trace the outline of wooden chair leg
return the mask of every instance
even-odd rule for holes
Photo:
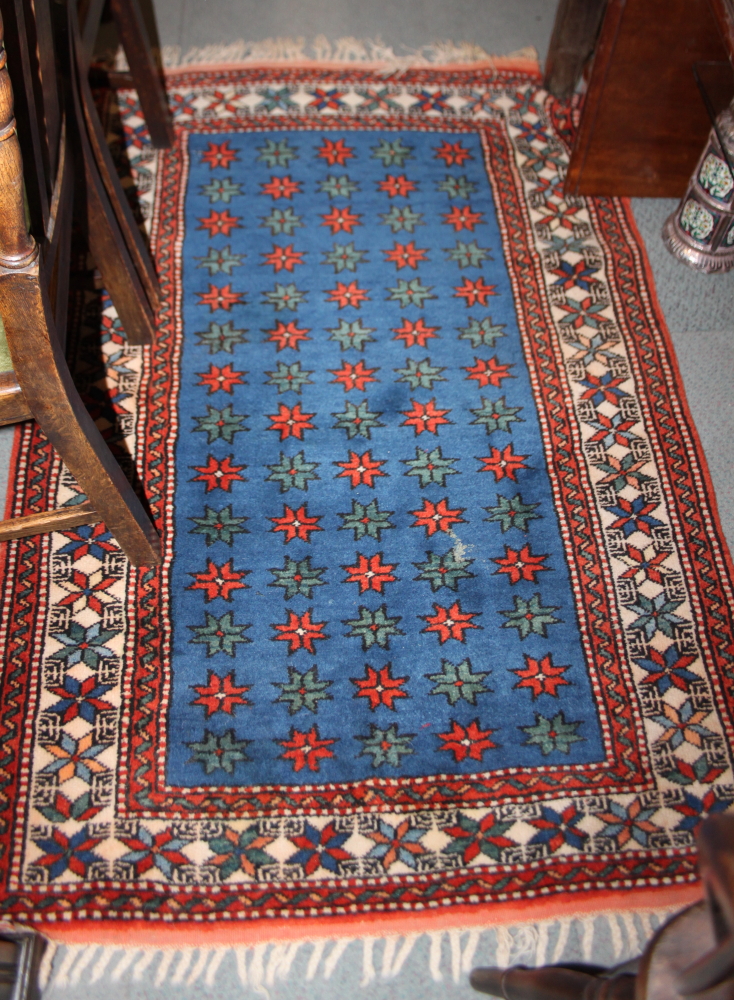
[[[128,62],[153,145],[160,148],[169,148],[174,142],[174,133],[163,84],[154,59],[149,39],[137,0],[110,0],[110,6]]]
[[[88,63],[84,53],[84,43],[81,36],[75,7],[73,3],[69,5],[70,32],[76,65],[76,79],[72,81],[85,117],[78,116],[79,129],[83,131],[85,121],[87,134],[83,138],[85,149],[85,158],[89,158],[86,146],[91,146],[94,163],[116,217],[118,226],[153,313],[160,307],[160,290],[153,264],[121,184],[107,144],[104,133],[94,102],[88,78]]]
[[[82,112],[79,90],[72,70],[71,92],[86,185],[88,239],[91,251],[106,287],[116,308],[129,341],[133,344],[144,344],[153,342],[155,330],[155,318],[127,244],[120,230],[118,219],[99,173],[97,163],[89,141]],[[74,33],[79,34],[73,4],[69,4],[72,50]]]
[[[73,383],[55,331],[50,304],[40,282],[38,259],[20,270],[0,269],[0,312],[5,318],[6,335],[14,369],[32,414],[86,494],[92,507],[104,522],[134,565],[156,565],[161,562],[160,543],[156,532],[133,489],[112,455],[82,401]]]

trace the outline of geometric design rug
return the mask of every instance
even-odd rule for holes
[[[102,315],[105,373],[92,371],[93,347],[79,347],[82,389],[145,492],[164,541],[163,569],[132,569],[102,524],[16,541],[7,546],[2,624],[3,846],[0,862],[4,914],[18,921],[222,922],[258,918],[348,918],[494,905],[494,921],[532,900],[535,919],[561,904],[624,908],[631,888],[662,909],[697,878],[693,833],[703,815],[730,808],[734,656],[730,566],[701,454],[629,205],[620,199],[569,199],[561,191],[572,124],[569,107],[549,99],[531,70],[421,69],[388,78],[369,69],[277,68],[180,72],[168,79],[178,138],[172,150],[153,155],[132,93],[121,106],[124,141],[146,211],[164,299],[153,348],[130,348],[108,301]],[[19,436],[14,512],[79,501],[78,489],[30,424]]]

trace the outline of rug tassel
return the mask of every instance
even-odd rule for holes
[[[113,955],[117,949],[113,946],[104,946],[91,970],[90,983],[93,984],[97,982],[102,978]]]
[[[117,965],[111,973],[111,980],[114,982],[118,982],[122,976],[137,956],[140,950],[141,949],[135,948],[125,951]]]
[[[373,961],[374,938],[363,938],[363,959],[362,963],[363,973],[361,983],[362,987],[367,986],[376,976]]]
[[[559,961],[565,949],[569,937],[571,921],[568,919],[562,919],[559,923],[559,933],[552,952],[550,960],[550,964],[554,964]]]
[[[534,959],[533,964],[536,967],[542,966],[545,962],[549,939],[549,926],[547,922],[544,922],[539,925]]]
[[[581,921],[582,926],[581,949],[583,960],[587,962],[591,960],[593,953],[593,948],[595,925],[595,921],[593,917],[589,917]]]
[[[441,959],[443,932],[431,932],[429,935],[430,941],[429,964],[429,970],[434,981],[439,982],[442,980],[441,965]]]
[[[98,950],[97,944],[85,947],[75,964],[69,979],[70,985],[74,986],[78,984],[82,973],[87,967],[95,956]]]
[[[143,974],[152,962],[158,953],[156,949],[146,949],[134,966],[132,973],[132,977],[134,981],[138,982],[142,980]]]
[[[239,978],[243,987],[248,987],[247,957],[247,948],[241,947],[237,947],[235,950],[236,965]]]
[[[81,952],[84,946],[76,945],[67,945],[66,952],[54,980],[53,987],[63,988],[69,985],[69,973],[74,963]]]
[[[171,964],[175,956],[176,952],[172,950],[162,951],[162,958],[155,977],[154,985],[158,987],[162,985],[166,978]]]
[[[392,979],[398,976],[406,960],[410,954],[417,940],[421,937],[421,933],[413,933],[405,936],[402,944],[395,958],[390,974]]]
[[[315,942],[314,945],[314,949],[310,957],[306,972],[306,978],[308,982],[314,979],[326,945],[326,941],[322,939]]]
[[[189,986],[195,983],[203,972],[212,954],[212,949],[199,949],[199,953],[198,958],[186,980],[186,985]]]
[[[341,957],[351,943],[349,939],[343,938],[336,942],[332,950],[324,962],[323,978],[326,980],[330,979]]]
[[[59,946],[55,941],[49,940],[46,947],[42,960],[39,967],[38,980],[41,990],[44,990],[48,984],[51,974],[53,961]]]
[[[509,928],[504,926],[498,926],[496,930],[497,943],[496,948],[495,966],[499,968],[504,968],[509,967],[513,944],[513,939]]]
[[[387,979],[391,977],[391,973],[393,961],[395,955],[398,939],[394,937],[388,937],[385,941],[383,952],[381,975],[383,979]]]
[[[256,992],[261,993],[267,997],[268,993],[264,985],[265,969],[265,956],[269,946],[269,942],[261,943],[256,945],[253,951],[253,956],[249,971],[250,986]]]
[[[205,976],[204,981],[206,987],[213,986],[215,981],[218,970],[226,954],[228,949],[220,948],[213,951]]]

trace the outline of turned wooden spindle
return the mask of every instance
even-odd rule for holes
[[[4,45],[4,32],[2,18],[0,14],[0,207],[0,267],[15,269],[24,267],[32,263],[38,254],[38,247],[33,237],[28,231],[25,212],[22,156],[16,131],[12,86],[7,67],[7,55]]]

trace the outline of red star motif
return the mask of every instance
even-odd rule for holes
[[[454,297],[460,297],[465,299],[465,306],[472,307],[478,302],[483,306],[487,305],[488,297],[498,294],[495,290],[496,286],[492,285],[486,285],[483,278],[481,277],[474,281],[464,277],[462,286],[455,286],[455,293]]]
[[[403,175],[395,176],[391,175],[387,175],[385,180],[378,183],[378,190],[388,193],[389,198],[397,196],[406,197],[409,192],[417,190],[415,183],[409,180]]]
[[[435,632],[438,637],[440,644],[444,644],[449,638],[464,642],[464,632],[470,628],[479,628],[481,627],[472,623],[471,619],[479,615],[475,613],[465,613],[461,611],[460,602],[456,601],[448,609],[434,603],[435,615],[421,616],[428,624],[421,632]]]
[[[281,402],[278,414],[267,416],[273,422],[269,430],[279,430],[281,442],[291,436],[302,440],[305,429],[315,429],[315,425],[310,422],[316,413],[302,413],[301,404],[297,404],[290,408]]]
[[[442,214],[446,225],[452,225],[457,232],[466,229],[470,231],[474,231],[475,225],[481,221],[483,213],[479,212],[473,212],[469,205],[460,207],[454,205],[450,212]]]
[[[317,725],[315,723],[307,733],[292,728],[289,740],[278,741],[285,751],[280,757],[293,762],[294,771],[298,772],[307,767],[314,772],[319,772],[319,760],[327,758],[334,758],[334,753],[328,748],[336,743],[337,739],[321,739]]]
[[[551,654],[547,654],[539,660],[525,654],[526,667],[512,670],[521,679],[514,688],[531,688],[533,700],[545,693],[557,698],[557,687],[570,684],[562,675],[570,667],[566,666],[553,666]]]
[[[408,411],[400,411],[407,418],[401,426],[413,426],[416,437],[425,431],[437,435],[439,425],[452,423],[444,417],[451,409],[436,409],[434,398],[425,404],[411,400],[413,408]]]
[[[415,322],[402,318],[402,326],[398,328],[392,328],[395,335],[394,340],[404,339],[406,348],[417,345],[425,348],[428,338],[436,338],[435,331],[441,327],[427,327],[421,317]]]
[[[207,571],[188,574],[194,578],[194,583],[185,589],[192,590],[203,590],[205,594],[205,602],[207,603],[217,598],[222,598],[227,601],[231,601],[231,594],[233,590],[244,589],[248,586],[242,581],[249,571],[235,571],[230,560],[218,567],[210,558],[207,562]]]
[[[244,384],[242,377],[247,373],[244,371],[235,371],[230,364],[221,367],[211,364],[208,372],[204,373],[196,373],[200,378],[198,385],[207,386],[209,394],[221,390],[232,395],[234,386]]]
[[[468,757],[473,760],[481,761],[486,750],[496,748],[496,744],[489,739],[493,729],[482,730],[479,726],[478,717],[465,727],[452,719],[450,732],[438,734],[443,743],[439,750],[452,752],[456,762],[461,762]]]
[[[261,183],[262,193],[269,195],[275,200],[282,198],[291,199],[294,193],[301,193],[300,182],[293,181],[288,174],[282,177],[273,176],[268,183]]]
[[[237,151],[230,149],[228,140],[220,144],[209,142],[206,150],[201,155],[202,161],[208,163],[210,170],[221,167],[227,169],[231,163],[238,160]]]
[[[460,141],[453,143],[447,141],[443,141],[441,146],[436,149],[435,158],[443,159],[447,166],[456,165],[463,165],[464,161],[473,158],[469,152],[462,145]]]
[[[504,379],[517,377],[511,374],[509,370],[514,365],[508,364],[504,365],[498,364],[496,356],[486,360],[475,357],[475,364],[464,368],[468,373],[467,380],[477,380],[479,387],[483,388],[489,385],[500,388]]]
[[[415,240],[403,245],[395,241],[393,250],[384,250],[386,261],[395,263],[397,271],[407,266],[413,269],[417,269],[418,263],[427,259],[427,249],[415,248]]]
[[[380,369],[377,368],[369,369],[365,367],[365,363],[361,360],[354,364],[346,361],[341,368],[337,370],[328,370],[336,376],[331,383],[342,383],[345,392],[356,389],[363,393],[365,385],[369,382],[373,382],[380,381],[372,377],[373,373]]]
[[[352,233],[354,226],[362,224],[359,221],[361,214],[356,214],[351,212],[351,206],[340,208],[334,206],[329,213],[322,215],[322,226],[329,226],[333,235],[341,231]]]
[[[230,672],[222,678],[213,671],[209,669],[206,686],[192,686],[198,697],[190,704],[205,707],[207,718],[220,711],[233,716],[235,706],[252,704],[249,700],[241,696],[250,690],[250,686],[243,686],[239,687],[234,684],[234,670]]]
[[[394,582],[397,578],[392,574],[399,564],[382,564],[381,559],[381,552],[369,557],[357,552],[357,565],[341,567],[349,574],[344,582],[354,582],[359,584],[360,594],[370,589],[382,594],[386,582]]]
[[[276,274],[282,270],[293,272],[295,265],[304,264],[302,258],[304,255],[305,251],[301,252],[294,251],[293,244],[283,247],[278,246],[274,244],[272,252],[263,254],[266,263],[273,266]]]
[[[464,508],[448,509],[448,498],[444,498],[436,503],[424,498],[422,509],[409,512],[417,518],[411,527],[424,527],[429,538],[438,531],[449,532],[454,523],[463,523],[465,519],[461,518],[460,514],[464,512]]]
[[[351,678],[351,681],[358,689],[353,697],[365,697],[369,699],[369,708],[374,711],[382,705],[395,712],[394,699],[408,697],[407,693],[401,689],[409,680],[408,676],[396,678],[391,677],[392,665],[389,663],[377,671],[369,665],[365,665],[365,679]]]
[[[310,517],[307,511],[307,506],[303,505],[296,511],[284,504],[283,517],[271,517],[270,520],[277,526],[270,530],[274,532],[280,531],[285,532],[283,542],[287,544],[296,538],[310,543],[310,532],[324,530],[316,523],[322,518],[318,516]]]
[[[289,348],[298,351],[300,342],[312,339],[305,335],[309,332],[309,328],[299,329],[295,321],[291,321],[286,324],[278,320],[274,329],[267,331],[267,340],[276,343],[278,352],[284,349]]]
[[[218,212],[212,209],[208,217],[199,219],[200,225],[197,229],[207,229],[210,237],[220,234],[228,236],[233,228],[243,228],[240,224],[240,217],[231,216],[228,209]]]
[[[288,641],[290,654],[302,648],[313,654],[315,650],[313,643],[317,640],[324,640],[329,637],[321,633],[327,622],[311,622],[311,616],[313,609],[308,609],[301,617],[292,611],[288,612],[288,621],[284,624],[275,624],[270,626],[282,634],[274,636],[274,641]]]
[[[505,545],[505,556],[492,559],[500,567],[495,573],[509,574],[511,586],[522,580],[535,583],[537,572],[549,569],[543,563],[549,555],[533,555],[528,544],[518,551]]]
[[[369,301],[369,297],[365,289],[360,289],[356,280],[347,284],[337,281],[337,288],[326,291],[330,297],[325,301],[330,302],[337,302],[339,309],[349,306],[360,308],[363,301]]]
[[[318,156],[324,158],[330,167],[336,164],[343,166],[349,158],[354,158],[353,148],[346,145],[345,140],[340,138],[335,142],[325,137],[318,151]]]
[[[350,478],[352,489],[361,484],[374,488],[374,477],[383,476],[387,475],[378,468],[386,461],[373,460],[369,450],[361,455],[350,450],[350,457],[348,462],[339,462],[333,463],[343,469],[335,478],[344,477]]]
[[[246,466],[232,466],[232,454],[220,460],[209,454],[207,461],[207,465],[203,467],[191,467],[201,474],[192,478],[192,482],[202,481],[206,483],[206,493],[218,488],[230,493],[232,483],[236,481],[246,481],[244,477],[239,474]]]
[[[478,459],[486,464],[480,471],[494,472],[496,482],[506,477],[517,482],[515,473],[519,470],[527,468],[523,461],[530,456],[513,454],[512,444],[508,444],[501,452],[499,448],[493,447],[491,456]]]
[[[199,292],[196,293],[200,299],[199,305],[208,305],[212,312],[218,309],[228,311],[236,304],[243,304],[243,293],[239,293],[231,291],[231,283],[219,288],[210,283],[209,291],[205,293]]]

